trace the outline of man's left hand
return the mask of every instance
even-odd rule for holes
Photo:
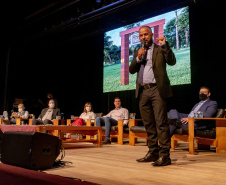
[[[158,37],[160,38],[156,38],[159,42],[160,45],[165,43],[166,42],[166,38],[164,37]]]
[[[187,124],[188,122],[188,118],[182,118],[181,121],[182,123]]]

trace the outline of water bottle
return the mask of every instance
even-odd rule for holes
[[[194,117],[197,118],[198,117],[198,113],[196,112],[194,112]]]
[[[79,140],[79,134],[75,134],[76,140]]]
[[[64,119],[64,113],[61,113],[61,119]]]
[[[56,116],[56,119],[61,119],[61,116]]]
[[[83,139],[82,138],[82,134],[77,134],[75,135],[76,139],[77,140]]]
[[[199,111],[198,113],[198,117],[201,118],[203,118],[203,112]]]

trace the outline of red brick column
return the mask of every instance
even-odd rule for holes
[[[129,34],[125,34],[127,35],[122,35],[121,38],[121,84],[124,85],[128,85],[129,83]]]
[[[164,35],[164,24],[160,24],[159,27],[159,37],[163,37]]]
[[[159,25],[155,26],[154,27],[154,43],[158,45],[159,43],[157,39],[155,39],[159,37]]]
[[[156,40],[156,38],[161,37],[165,36],[164,35],[164,26],[163,28],[164,24],[158,24],[160,25],[154,26],[154,42],[155,44],[159,44],[158,40]]]

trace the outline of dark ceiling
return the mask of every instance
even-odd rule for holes
[[[84,37],[103,32],[117,27],[126,25],[139,20],[182,6],[194,1],[190,0],[116,0],[43,0],[45,1],[37,0],[29,0],[15,1],[9,0],[1,8],[1,17],[4,27],[5,34],[7,34],[9,39],[12,39],[19,36],[26,43],[43,40],[48,43],[61,42],[76,39],[80,39]]]

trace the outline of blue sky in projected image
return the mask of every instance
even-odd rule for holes
[[[167,22],[174,18],[175,18],[175,11],[170,11],[170,12],[163,14],[161,14],[161,15],[146,19],[141,22],[141,26],[142,25],[152,22],[163,19],[165,19],[164,30],[165,28],[165,26]],[[119,34],[122,31],[127,30],[123,27],[119,27],[121,28],[116,29],[106,32],[107,36],[110,36],[111,37],[110,41],[113,41],[113,44],[117,46],[120,46],[121,44],[121,38]],[[183,8],[179,9],[177,9],[177,11],[178,17],[180,15],[181,11]]]

